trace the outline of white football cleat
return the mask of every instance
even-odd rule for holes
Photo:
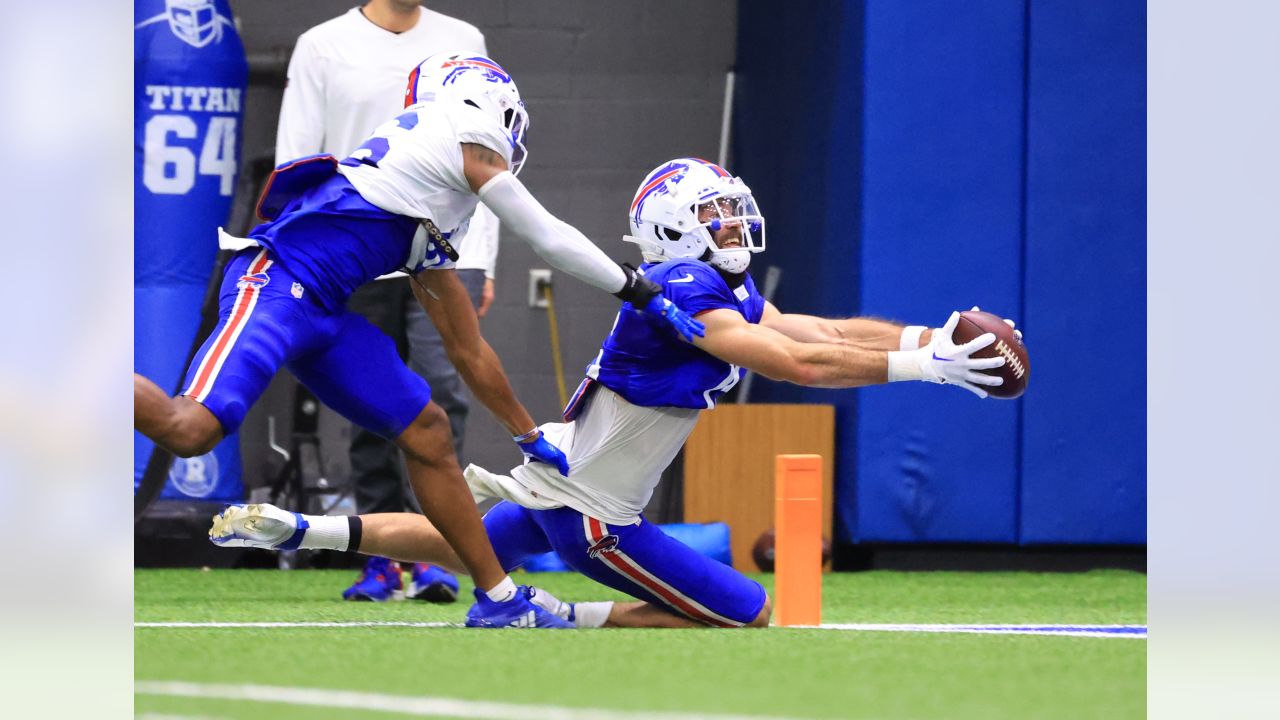
[[[531,586],[522,586],[520,588],[531,603],[564,620],[571,622],[575,622],[574,604],[564,602],[542,589]]]
[[[211,542],[222,547],[247,547],[290,550],[298,547],[309,524],[300,515],[265,504],[230,505],[214,517],[209,534]]]

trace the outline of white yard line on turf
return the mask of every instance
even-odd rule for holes
[[[464,626],[460,623],[432,622],[383,621],[286,622],[215,622],[134,622],[134,628],[352,628],[375,627],[426,628],[459,628]]]
[[[825,624],[820,626],[798,626],[794,629],[812,629],[869,632],[900,632],[1061,636],[1070,637],[1147,639],[1146,625],[1020,624]],[[400,628],[454,628],[462,626],[456,623],[432,622],[369,621],[365,622],[135,622],[135,628],[353,628],[379,627]]]
[[[604,717],[631,720],[654,718],[661,720],[787,720],[777,717],[642,711],[632,712],[600,708],[578,708],[550,705],[537,705],[465,700],[439,697],[407,696],[312,688],[157,681],[137,681],[134,686],[136,694],[274,703],[369,711],[383,711],[430,717],[439,716],[504,720],[517,717],[527,720],[597,720]]]
[[[886,632],[910,632],[935,633],[1025,635],[1108,638],[1147,639],[1147,629],[1145,625],[1020,624],[1003,625],[988,624],[826,624],[819,626],[800,626],[810,629]]]

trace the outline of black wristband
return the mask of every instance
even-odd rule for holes
[[[662,287],[641,275],[631,264],[623,263],[621,266],[626,277],[623,288],[614,295],[620,299],[631,304],[638,309],[644,308],[654,296],[661,295]]]

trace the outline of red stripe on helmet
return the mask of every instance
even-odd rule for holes
[[[668,179],[679,173],[685,169],[681,167],[669,171],[659,176],[649,183],[644,186],[637,194],[630,209],[633,213],[646,196]]]

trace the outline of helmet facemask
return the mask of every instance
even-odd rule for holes
[[[499,97],[500,104],[508,106],[503,109],[503,125],[510,135],[512,144],[511,163],[510,169],[513,175],[518,175],[527,158],[527,150],[525,146],[525,138],[529,125],[529,118],[522,100],[517,103],[510,103],[507,97]]]
[[[700,237],[706,248],[710,253],[709,264],[731,274],[739,274],[745,272],[749,266],[752,254],[765,250],[765,222],[750,192],[734,192],[716,196],[694,205],[690,210],[696,221],[696,226],[690,233]],[[715,238],[719,233],[722,242],[733,242],[731,230],[738,229],[738,246],[720,247]]]

